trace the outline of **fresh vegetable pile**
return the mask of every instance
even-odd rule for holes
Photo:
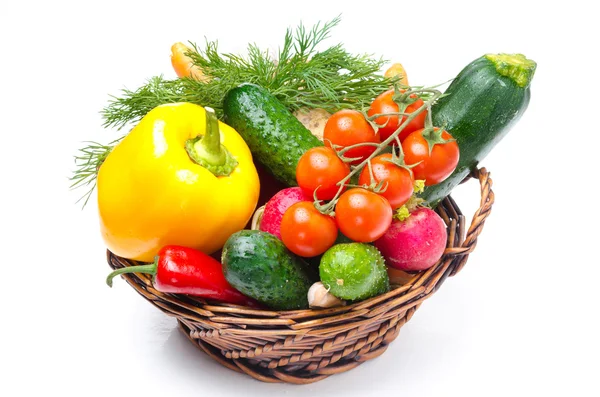
[[[134,125],[129,134],[107,146],[94,143],[81,150],[73,186],[91,185],[85,200],[97,185],[100,228],[108,250],[140,264],[116,270],[106,279],[109,286],[116,275],[127,273],[151,273],[156,291],[193,295],[224,303],[279,310],[335,307],[367,299],[387,292],[400,282],[393,275],[400,271],[409,274],[429,269],[441,259],[447,244],[446,224],[435,211],[436,205],[453,190],[505,135],[527,108],[536,63],[521,55],[486,54],[463,68],[444,93],[433,87],[410,87],[403,65],[397,63],[380,75],[383,62],[347,53],[340,44],[318,52],[315,47],[326,38],[338,19],[308,31],[302,26],[288,33],[276,60],[252,45],[247,57],[219,53],[215,43],[208,43],[204,50],[177,43],[172,47],[172,64],[178,76],[177,80],[151,79],[146,86],[113,99],[104,112],[106,126]]]

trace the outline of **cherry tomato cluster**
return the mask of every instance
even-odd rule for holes
[[[447,131],[436,128],[426,128],[427,110],[422,99],[415,94],[405,95],[402,103],[397,103],[398,97],[406,92],[392,89],[378,96],[371,104],[366,116],[355,110],[342,110],[333,114],[326,123],[323,136],[325,146],[310,149],[300,158],[296,171],[297,183],[307,195],[315,198],[315,203],[308,201],[294,204],[284,214],[281,225],[281,237],[287,248],[300,256],[309,257],[320,255],[335,244],[339,232],[354,241],[366,243],[372,242],[383,236],[392,222],[394,211],[406,204],[413,195],[415,180],[422,180],[426,186],[439,183],[448,177],[457,166],[459,155],[458,145]],[[393,153],[386,153],[373,156],[375,151],[382,148],[386,142],[392,146]],[[357,185],[349,185],[350,174],[359,173]],[[320,205],[328,200],[331,205]]]

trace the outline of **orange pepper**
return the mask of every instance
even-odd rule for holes
[[[189,77],[199,81],[206,82],[208,78],[197,65],[194,65],[193,61],[187,54],[193,51],[192,49],[180,42],[177,42],[171,48],[171,63],[178,77]]]
[[[384,74],[385,77],[392,77],[397,76],[401,79],[397,83],[407,86],[409,86],[407,75],[405,70],[402,64],[398,63],[394,63]]]

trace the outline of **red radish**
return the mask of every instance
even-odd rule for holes
[[[313,198],[305,194],[300,187],[294,187],[281,190],[274,195],[266,204],[259,228],[262,231],[270,233],[281,239],[280,226],[284,214],[289,207],[298,202],[305,201],[313,201]]]
[[[409,217],[402,221],[394,220],[385,234],[379,239],[374,242],[375,247],[379,250],[385,259],[387,265],[405,271],[418,271],[427,269],[434,265],[441,257],[445,249],[447,240],[447,232],[445,223],[439,215],[429,208],[419,208],[411,213]]]

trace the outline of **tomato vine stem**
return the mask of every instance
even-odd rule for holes
[[[390,116],[407,117],[402,123],[390,136],[380,143],[364,142],[349,146],[335,152],[342,161],[347,162],[352,161],[352,159],[345,158],[344,153],[355,148],[370,146],[375,146],[376,148],[370,155],[359,164],[351,168],[349,174],[335,184],[339,187],[334,197],[329,201],[323,204],[316,197],[316,190],[314,194],[314,202],[315,208],[324,214],[331,215],[339,198],[346,187],[357,187],[360,185],[348,184],[352,177],[364,168],[365,164],[368,167],[371,179],[370,187],[373,189],[374,181],[374,176],[371,164],[371,160],[382,152],[390,143],[395,142],[398,155],[393,151],[394,163],[410,170],[411,166],[404,163],[404,155],[399,137],[401,131],[405,129],[411,121],[424,111],[428,112],[427,124],[431,123],[431,107],[436,100],[443,94],[440,91],[432,88],[422,88],[410,89],[401,93],[396,85],[395,88],[396,94],[394,100],[399,102],[399,112],[375,114],[371,116],[365,116],[367,120],[377,131],[381,126],[377,124],[374,120],[383,116]],[[432,94],[422,102],[424,103],[412,113],[405,113],[406,107],[417,100],[411,97],[413,94],[418,97],[423,93]],[[361,186],[368,188],[370,186]]]

